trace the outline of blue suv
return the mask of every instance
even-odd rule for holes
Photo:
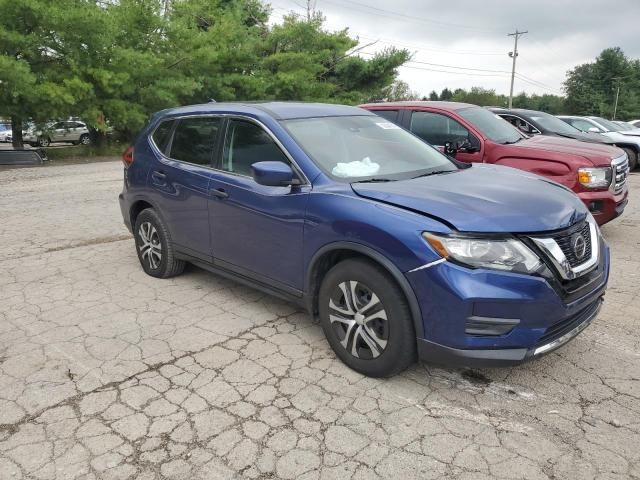
[[[368,376],[388,376],[400,372],[418,359],[456,365],[493,366],[517,364],[547,353],[572,339],[592,322],[600,309],[609,274],[609,250],[593,218],[578,197],[564,187],[537,176],[506,167],[464,164],[448,157],[410,133],[372,113],[358,108],[334,105],[274,102],[249,104],[209,104],[172,109],[157,113],[124,155],[124,187],[119,199],[124,221],[135,237],[136,250],[143,269],[151,276],[165,278],[182,273],[185,261],[303,305],[311,314],[318,316],[327,338],[336,355],[350,367]]]

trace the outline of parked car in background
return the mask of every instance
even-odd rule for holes
[[[65,142],[75,144],[87,145],[91,143],[91,137],[87,125],[83,122],[74,120],[70,121],[61,121],[49,124],[42,128],[35,126],[31,127],[23,133],[24,142],[34,146],[48,147],[53,142]]]
[[[362,106],[409,130],[426,141],[440,148],[464,162],[485,163],[509,166],[541,175],[564,185],[575,192],[583,200],[600,225],[617,217],[623,212],[628,200],[627,184],[628,162],[626,153],[617,148],[600,144],[587,143],[565,138],[539,135],[529,138],[511,125],[486,109],[473,105],[454,102],[399,102],[370,104]]]
[[[527,135],[540,135],[538,134],[570,138],[586,142],[614,145],[614,141],[608,137],[597,133],[583,132],[552,115],[547,113],[533,110],[521,109],[510,109],[493,107],[488,109],[510,123]]]
[[[591,323],[600,309],[609,274],[609,250],[593,217],[579,199],[564,187],[533,174],[492,165],[470,165],[455,161],[394,124],[362,109],[336,105],[289,103],[234,104],[212,103],[166,110],[155,115],[124,155],[124,184],[119,199],[124,222],[135,236],[135,247],[142,269],[153,277],[167,278],[179,274],[188,262],[306,306],[310,313],[317,314],[331,348],[350,368],[369,376],[387,376],[402,371],[418,358],[444,363],[492,366],[511,365],[542,356],[572,339]]]
[[[628,122],[622,121],[611,121],[616,125],[618,126],[622,129],[619,131],[626,131],[635,130],[639,128],[635,126]]]
[[[612,139],[618,147],[623,149],[628,154],[630,170],[632,170],[638,165],[638,161],[640,154],[640,130],[624,130],[620,127],[609,121],[600,117],[588,117],[561,115],[557,117],[583,132],[600,133]]]
[[[11,142],[12,140],[12,129],[10,124],[6,124],[0,123],[0,142]]]

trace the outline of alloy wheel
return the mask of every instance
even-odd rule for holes
[[[333,331],[337,336],[343,348],[353,356],[362,359],[371,359],[379,357],[386,348],[389,338],[389,328],[386,310],[379,298],[370,288],[360,282],[350,280],[341,283],[336,287],[329,301],[329,318]]]
[[[155,270],[159,267],[162,259],[162,252],[160,238],[156,229],[150,222],[145,222],[140,225],[138,233],[140,242],[139,247],[141,258],[147,261],[150,268]]]
[[[80,143],[83,145],[89,145],[91,142],[91,140],[89,136],[85,134],[80,137]]]

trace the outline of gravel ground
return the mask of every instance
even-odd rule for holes
[[[605,304],[598,320],[572,343],[537,361],[511,369],[444,369],[419,364],[396,378],[375,381],[352,372],[334,358],[318,325],[296,307],[193,267],[176,279],[159,280],[146,276],[139,267],[130,236],[122,224],[117,199],[122,176],[119,162],[0,171],[0,456],[0,478],[77,479],[193,479],[252,478],[321,479],[434,478],[618,479],[640,478],[640,348],[638,290],[640,279],[640,174],[631,175],[632,198],[624,216],[602,229],[613,251],[613,270]]]

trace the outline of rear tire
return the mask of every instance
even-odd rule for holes
[[[637,167],[638,156],[636,152],[629,148],[625,147],[621,149],[627,154],[629,163],[629,170],[632,171]]]
[[[50,140],[48,137],[41,137],[38,139],[37,146],[43,147],[47,147],[50,146],[51,141]]]
[[[356,259],[348,259],[337,264],[327,273],[322,281],[319,294],[319,316],[322,327],[330,345],[338,357],[349,367],[358,372],[371,377],[385,377],[394,375],[408,368],[416,360],[416,338],[410,309],[402,290],[386,270],[376,264],[366,260]]]
[[[178,275],[183,272],[185,266],[185,262],[176,258],[174,250],[167,227],[155,210],[149,208],[144,210],[137,216],[134,231],[135,241],[137,254],[142,267],[147,274],[157,278],[169,278]]]

